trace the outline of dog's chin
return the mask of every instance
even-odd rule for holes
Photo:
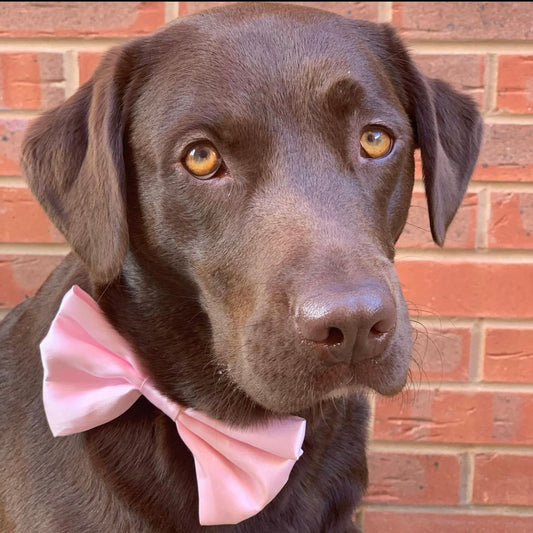
[[[315,372],[293,375],[291,380],[287,375],[277,380],[267,379],[262,379],[260,374],[256,373],[243,380],[241,375],[240,385],[251,400],[270,412],[279,415],[299,414],[326,401],[351,396],[355,394],[372,390],[382,395],[391,396],[401,392],[407,380],[407,371],[409,364],[410,357],[384,356],[355,364],[339,364],[328,367],[317,367]]]

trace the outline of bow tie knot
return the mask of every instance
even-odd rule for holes
[[[54,436],[63,436],[88,430],[119,417],[142,395],[176,423],[178,433],[193,455],[195,463],[199,496],[199,520],[202,525],[235,524],[258,513],[276,496],[286,483],[291,470],[302,453],[301,447],[305,434],[305,421],[297,416],[269,422],[266,426],[242,429],[234,428],[199,411],[181,406],[160,393],[138,363],[131,347],[110,324],[94,300],[79,287],[75,286],[65,296],[48,332],[41,344],[41,354],[44,368],[43,399],[48,422]]]

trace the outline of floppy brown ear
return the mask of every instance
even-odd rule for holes
[[[53,222],[64,235],[74,251],[85,263],[96,282],[107,282],[118,275],[128,247],[128,235],[125,199],[125,171],[123,158],[124,110],[122,105],[126,82],[124,78],[129,70],[123,64],[126,60],[124,52],[117,48],[107,53],[92,78],[79,91],[63,104],[40,117],[30,128],[23,143],[21,163],[31,189]]]
[[[479,154],[482,137],[482,119],[473,102],[470,98],[455,91],[445,82],[435,79],[426,79],[418,73],[419,79],[415,81],[413,100],[417,145],[420,147],[425,188],[428,204],[431,230],[434,241],[442,247],[446,232],[463,198]]]
[[[365,41],[380,58],[402,103],[411,119],[416,145],[420,147],[425,188],[428,204],[431,230],[434,241],[442,247],[446,232],[464,196],[479,153],[482,137],[482,118],[473,101],[467,96],[456,91],[443,81],[427,78],[421,74],[409,56],[403,44],[391,26],[384,24],[378,27],[382,32],[377,40],[375,29],[366,32]],[[361,23],[366,30],[370,29],[370,23]]]

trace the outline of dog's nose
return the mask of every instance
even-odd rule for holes
[[[396,325],[396,308],[393,297],[387,285],[379,280],[368,280],[357,285],[349,286],[339,284],[327,287],[316,295],[304,297],[296,307],[296,326],[301,336],[307,341],[311,341],[320,355],[327,363],[334,364],[344,362],[348,363],[381,356],[389,342]]]

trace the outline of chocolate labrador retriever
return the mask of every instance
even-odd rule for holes
[[[414,176],[414,149],[420,147],[433,239],[440,245],[464,194],[479,151],[482,120],[471,100],[438,80],[423,77],[390,26],[342,18],[328,12],[288,5],[244,4],[215,9],[183,19],[107,53],[90,81],[65,103],[38,119],[28,131],[21,158],[31,189],[73,249],[35,296],[16,307],[1,324],[1,530],[23,532],[295,532],[354,532],[353,513],[368,483],[365,456],[367,413],[365,389],[393,395],[404,386],[411,350],[411,326],[394,266],[394,246],[406,222]],[[303,451],[278,494],[261,510],[237,524],[199,525],[195,460],[172,420],[144,395],[113,419],[72,435],[56,438],[51,433],[43,407],[43,370],[39,348],[65,295],[74,285],[84,290],[115,333],[126,341],[159,395],[243,433],[297,416],[307,422]],[[74,381],[63,386],[74,392],[86,384]]]

